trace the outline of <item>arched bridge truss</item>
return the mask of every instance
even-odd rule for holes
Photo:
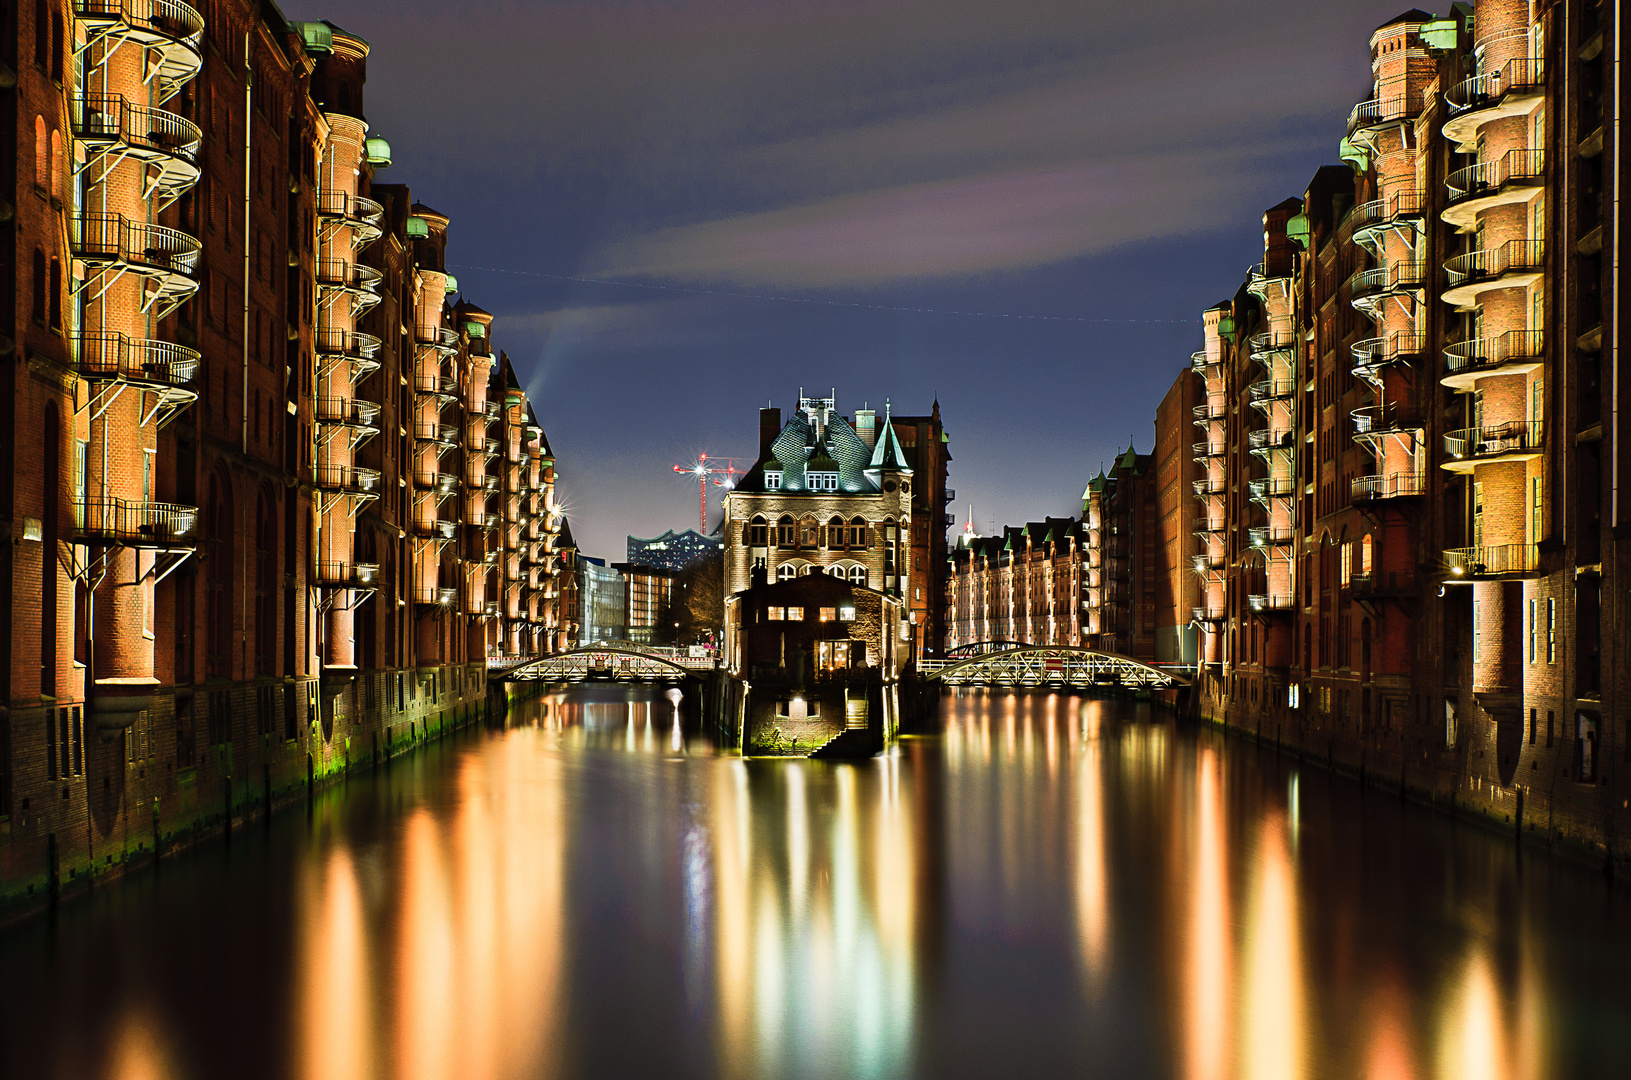
[[[584,648],[556,654],[515,665],[494,676],[507,681],[580,682],[584,681],[677,682],[713,668],[712,659],[662,655],[624,648]]]
[[[1187,684],[1184,678],[1125,656],[1072,647],[1046,646],[1022,646],[960,659],[918,661],[918,672],[927,679],[948,686],[982,685],[987,686],[1096,688],[1113,687],[1156,689]]]

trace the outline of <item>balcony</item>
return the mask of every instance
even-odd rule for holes
[[[1252,335],[1248,340],[1251,359],[1266,366],[1271,366],[1276,359],[1289,362],[1293,359],[1292,355],[1298,344],[1298,335],[1292,331],[1269,331]]]
[[[1512,240],[1496,249],[1476,251],[1452,258],[1444,264],[1449,286],[1441,298],[1461,310],[1472,310],[1481,294],[1492,290],[1525,287],[1540,279],[1544,271],[1545,242],[1538,240]]]
[[[1222,607],[1203,607],[1193,607],[1192,612],[1194,621],[1206,623],[1222,623],[1226,618],[1226,609]]]
[[[1538,546],[1533,544],[1507,544],[1501,545],[1468,547],[1444,551],[1445,566],[1451,579],[1472,580],[1489,579],[1531,574],[1538,568]]]
[[[439,411],[458,401],[458,384],[456,379],[436,373],[416,372],[414,382],[415,392],[423,399],[434,399],[435,409]]]
[[[1271,271],[1262,262],[1249,267],[1246,284],[1247,291],[1266,303],[1270,300],[1270,293],[1275,293],[1278,299],[1288,296],[1292,278],[1290,272],[1278,273]]]
[[[1382,385],[1383,369],[1392,364],[1407,364],[1417,362],[1425,352],[1425,334],[1413,332],[1397,332],[1391,335],[1364,339],[1350,346],[1356,362],[1353,374],[1378,387]]]
[[[414,603],[422,605],[443,608],[453,608],[458,602],[458,589],[454,587],[434,587],[416,586],[414,590]]]
[[[413,528],[414,534],[419,537],[428,539],[449,540],[453,539],[456,534],[457,522],[450,520],[419,516],[414,519]]]
[[[1354,424],[1356,439],[1362,440],[1419,431],[1422,426],[1420,419],[1411,411],[1393,403],[1362,407],[1352,410],[1351,417]]]
[[[1527,113],[1535,98],[1545,93],[1545,73],[1543,60],[1536,58],[1519,58],[1509,61],[1498,70],[1466,79],[1447,90],[1444,96],[1451,116],[1442,129],[1444,135],[1458,144],[1462,153],[1476,150],[1477,135],[1482,126],[1494,120]]]
[[[1290,401],[1297,391],[1298,385],[1296,379],[1263,379],[1250,385],[1249,391],[1252,405],[1265,411],[1272,407],[1273,403],[1281,401]]]
[[[1357,206],[1343,224],[1355,242],[1364,246],[1375,255],[1378,249],[1372,246],[1378,234],[1400,226],[1411,225],[1420,219],[1424,211],[1425,199],[1418,192],[1402,192],[1384,199],[1377,199]]]
[[[494,530],[500,527],[502,523],[500,516],[496,513],[489,512],[484,514],[481,520],[481,527],[485,530]]]
[[[1542,451],[1543,425],[1540,421],[1511,421],[1501,424],[1457,430],[1443,435],[1445,453],[1451,458],[1440,466],[1451,472],[1471,472],[1477,465],[1500,461],[1522,461],[1539,457]]]
[[[1283,612],[1292,611],[1294,604],[1294,597],[1289,594],[1250,594],[1247,599],[1251,610],[1255,612]]]
[[[378,492],[383,474],[379,470],[344,464],[318,464],[314,470],[314,484],[320,489],[358,494],[370,494]]]
[[[1223,458],[1226,454],[1226,448],[1223,443],[1210,443],[1205,441],[1194,443],[1192,447],[1192,454],[1194,459],[1198,460],[1210,458]]]
[[[489,420],[496,420],[500,418],[502,409],[499,403],[493,400],[489,400],[484,402],[482,410],[483,415]]]
[[[1347,285],[1353,307],[1372,314],[1389,297],[1415,293],[1423,289],[1426,283],[1428,271],[1424,261],[1401,261],[1392,265],[1357,272],[1349,278]]]
[[[336,562],[320,562],[317,566],[317,582],[321,587],[356,588],[374,588],[379,582],[380,568],[378,564],[340,561]]]
[[[442,495],[451,495],[458,489],[458,477],[453,474],[418,470],[415,474],[414,482],[417,490],[433,492]]]
[[[179,230],[132,220],[121,215],[91,214],[73,220],[72,251],[87,267],[87,276],[133,274],[147,279],[151,290],[142,299],[144,312],[156,308],[160,317],[191,296],[199,286],[195,276],[202,246],[197,239]],[[92,297],[101,291],[92,287]]]
[[[383,206],[376,201],[341,190],[324,189],[317,192],[317,211],[319,218],[326,222],[352,227],[355,249],[367,246],[382,235]]]
[[[1212,518],[1204,515],[1193,518],[1193,535],[1205,538],[1213,534],[1223,533],[1225,526],[1222,517]]]
[[[1470,392],[1479,378],[1489,375],[1512,375],[1523,374],[1540,368],[1544,362],[1544,331],[1512,331],[1489,338],[1474,339],[1447,346],[1444,351],[1447,374],[1441,379],[1442,384],[1461,392]]]
[[[138,45],[147,52],[146,78],[156,83],[160,100],[167,100],[196,75],[202,66],[201,43],[205,23],[197,11],[180,0],[73,0],[74,18],[91,30],[90,37],[106,36]]]
[[[1294,540],[1294,529],[1289,526],[1261,526],[1249,528],[1248,533],[1250,546],[1259,550],[1275,547],[1289,546]]]
[[[1202,498],[1223,494],[1227,489],[1226,483],[1221,477],[1217,478],[1207,477],[1209,478],[1193,481],[1193,489],[1196,496]]]
[[[1266,505],[1267,501],[1274,498],[1289,498],[1295,495],[1296,480],[1285,477],[1269,477],[1250,480],[1248,485],[1253,501]]]
[[[196,542],[198,511],[196,507],[169,503],[128,500],[115,497],[94,497],[77,500],[74,505],[74,524],[76,537],[83,542],[156,549],[193,546]]]
[[[1445,183],[1450,202],[1442,214],[1442,219],[1464,233],[1474,231],[1478,214],[1495,207],[1526,202],[1544,182],[1544,150],[1511,150],[1495,161],[1476,164],[1451,173]]]
[[[1221,358],[1214,359],[1210,357],[1207,351],[1202,350],[1192,353],[1191,359],[1192,369],[1205,378],[1208,374],[1208,368],[1215,364],[1221,363]]]
[[[376,403],[356,398],[320,397],[316,399],[316,421],[321,425],[376,432],[380,406]]]
[[[349,300],[353,314],[359,314],[377,304],[381,299],[378,288],[383,276],[380,271],[372,267],[346,259],[327,258],[316,260],[315,274],[320,296],[325,303],[335,297],[344,297]]]
[[[496,617],[500,615],[501,611],[501,603],[497,600],[489,600],[484,602],[483,607],[483,614],[488,617]]]
[[[456,353],[460,346],[460,336],[456,331],[442,326],[432,328],[419,328],[416,332],[416,343],[423,348],[445,354]]]
[[[436,444],[446,449],[457,445],[460,430],[456,425],[422,421],[415,421],[414,436],[419,442]]]
[[[1354,478],[1351,483],[1350,501],[1357,503],[1386,499],[1422,496],[1426,490],[1426,480],[1423,475],[1395,473],[1397,474],[1363,476]]]
[[[1195,406],[1192,411],[1195,424],[1203,426],[1210,423],[1226,419],[1227,413],[1227,404],[1222,401],[1215,403],[1207,403]]]
[[[174,113],[131,102],[122,96],[90,95],[83,98],[75,118],[74,137],[87,151],[87,168],[101,161],[134,159],[150,169],[149,182],[158,194],[161,208],[193,187],[198,179],[197,154],[202,135],[196,124]]]
[[[353,384],[379,368],[378,353],[382,345],[381,339],[371,334],[326,328],[316,330],[315,339],[316,352],[327,361],[345,361],[350,363]]]
[[[1225,567],[1224,557],[1220,554],[1215,555],[1207,553],[1192,556],[1192,562],[1195,572],[1203,575],[1220,571]]]
[[[1277,429],[1262,428],[1251,431],[1248,435],[1248,442],[1251,453],[1260,457],[1266,457],[1272,453],[1291,450],[1294,446],[1295,433],[1289,428]]]
[[[84,334],[78,341],[77,370],[81,378],[94,382],[127,382],[159,391],[185,390],[191,386],[200,365],[200,354],[195,350],[168,342],[130,337],[115,333]],[[194,395],[187,389],[187,399],[191,401]]]
[[[1350,138],[1360,131],[1372,130],[1411,120],[1420,114],[1424,106],[1423,94],[1419,91],[1400,88],[1388,92],[1377,98],[1360,103],[1351,110],[1347,126],[1347,133]]]

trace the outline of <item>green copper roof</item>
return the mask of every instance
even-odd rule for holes
[[[368,138],[365,142],[365,155],[369,163],[378,168],[390,167],[392,161],[391,156],[392,152],[389,143],[383,138],[376,136]]]
[[[291,27],[300,34],[306,53],[314,55],[328,55],[333,53],[333,40],[332,29],[324,22],[291,22]]]
[[[890,406],[886,401],[886,415],[879,434],[869,468],[896,471],[912,471],[904,456],[904,451],[894,430],[890,418]]]
[[[1311,229],[1310,221],[1307,215],[1299,213],[1288,219],[1286,226],[1286,236],[1305,250],[1309,248]]]
[[[1339,144],[1339,158],[1351,165],[1356,172],[1363,172],[1368,168],[1369,158],[1369,151],[1344,137]]]

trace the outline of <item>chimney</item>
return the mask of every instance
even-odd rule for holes
[[[869,449],[873,448],[876,440],[876,418],[875,411],[868,409],[856,410],[855,417],[855,431]]]
[[[767,407],[760,410],[760,459],[766,458],[770,455],[772,443],[779,434],[782,428],[780,408]]]

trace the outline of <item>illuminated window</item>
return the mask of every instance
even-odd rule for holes
[[[787,621],[803,621],[804,617],[804,608],[801,606],[789,606],[786,610],[786,617]]]
[[[784,563],[778,567],[777,576],[778,581],[785,581],[790,580],[797,575],[797,568],[791,564]]]
[[[781,487],[783,474],[779,471],[766,470],[764,475],[765,479],[765,487],[769,490],[777,490]]]
[[[824,622],[836,621],[836,611],[835,607],[824,606],[819,608],[819,621]]]
[[[839,621],[853,621],[855,618],[855,608],[851,606],[845,606],[838,609],[838,617]]]
[[[777,541],[779,547],[793,547],[795,536],[795,524],[790,515],[784,515],[778,519],[777,528]]]
[[[772,606],[768,608],[768,621],[785,621],[785,608],[778,606]]]
[[[1547,598],[1546,602],[1547,612],[1546,639],[1546,655],[1548,664],[1556,664],[1556,598]]]
[[[760,547],[766,546],[767,536],[767,522],[763,516],[755,516],[752,520],[749,527],[749,546]]]
[[[867,578],[867,573],[865,567],[858,565],[850,567],[849,576],[850,581],[854,584],[865,585]]]

